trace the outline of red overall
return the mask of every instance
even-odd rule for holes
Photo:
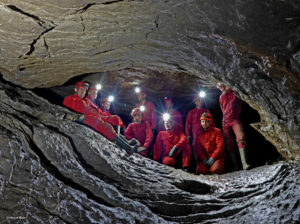
[[[210,112],[208,109],[204,108],[199,108],[201,109],[195,108],[190,111],[189,112],[186,119],[185,128],[185,132],[187,136],[191,136],[193,140],[192,143],[193,150],[195,149],[196,141],[197,137],[199,133],[202,128],[200,119],[201,115],[205,112],[210,113]]]
[[[156,117],[155,106],[152,102],[146,101],[145,104],[140,103],[136,105],[136,107],[145,106],[145,111],[142,112],[142,117],[144,121],[148,121],[149,122],[152,129],[155,129],[156,127]]]
[[[198,156],[200,161],[197,165],[196,172],[196,174],[204,174],[209,172],[213,174],[222,174],[224,171],[225,152],[224,151],[224,142],[223,135],[220,129],[219,129],[212,126],[205,131],[201,132],[200,133],[197,138],[196,143],[196,152]],[[210,157],[215,160],[215,161],[210,168],[209,168],[203,164],[203,160],[205,159],[209,159]]]
[[[108,123],[114,126],[118,126],[125,127],[124,123],[123,123],[121,118],[120,117],[116,115],[112,115],[107,111],[103,112],[92,100],[91,98],[87,96],[87,97],[84,98],[84,100],[87,104],[95,113],[99,114],[103,121]]]
[[[182,131],[177,131],[171,130],[173,131],[160,131],[156,139],[156,141],[154,147],[154,160],[170,166],[175,167],[176,163],[176,158],[182,151],[182,166],[184,167],[188,167],[190,163],[191,153],[191,149],[188,141],[186,136],[185,135]],[[172,158],[168,156],[171,150],[174,145],[178,146],[178,151],[176,152]]]
[[[228,146],[228,149],[230,153],[234,153],[235,151],[235,142],[233,134],[232,136],[231,128],[232,128],[235,134],[237,143],[239,148],[244,148],[246,147],[246,143],[245,134],[242,124],[239,119],[239,116],[241,112],[241,108],[242,102],[239,98],[237,98],[234,92],[235,91],[230,90],[226,93],[222,93],[219,100],[221,109],[223,113],[223,119],[222,123],[225,140]]]
[[[112,126],[102,120],[98,113],[95,113],[94,109],[90,108],[83,99],[82,99],[76,94],[75,94],[73,95],[66,96],[63,102],[63,105],[79,113],[84,114],[85,118],[83,122],[85,124],[92,127],[97,131],[102,134],[107,138],[112,141],[116,135],[116,134]]]
[[[147,150],[140,152],[139,154],[145,157],[147,157],[148,149],[149,148],[153,140],[153,133],[151,128],[149,122],[145,121],[143,121],[139,124],[135,123],[130,123],[128,127],[126,129],[124,133],[124,136],[129,140],[133,138],[136,138],[141,143],[141,147],[147,148]]]

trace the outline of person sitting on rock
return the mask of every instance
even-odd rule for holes
[[[222,93],[219,99],[220,106],[223,114],[223,118],[222,123],[225,140],[227,144],[230,157],[234,165],[236,171],[239,169],[238,157],[236,152],[236,148],[235,141],[232,131],[232,129],[235,135],[236,141],[238,146],[242,164],[244,170],[250,169],[251,165],[248,164],[247,157],[247,145],[246,138],[242,123],[239,118],[240,112],[241,114],[242,101],[236,96],[234,91],[228,87],[221,83],[217,83],[217,87]]]
[[[213,125],[213,119],[211,113],[203,113],[200,118],[201,122],[201,125],[203,129],[198,135],[196,142],[196,152],[199,159],[196,169],[196,174],[222,174],[224,171],[225,154],[224,149],[224,141],[222,131]]]
[[[84,100],[90,108],[91,112],[95,113],[95,116],[99,116],[103,119],[102,120],[116,127],[118,135],[120,134],[120,130],[121,126],[123,129],[125,126],[122,120],[119,116],[115,115],[111,115],[110,113],[104,113],[103,110],[98,107],[94,102],[94,101],[97,97],[98,91],[96,88],[92,87],[90,88],[89,88],[87,96],[84,99]]]
[[[90,107],[87,104],[83,99],[85,95],[88,88],[87,84],[83,82],[77,82],[74,88],[75,94],[64,97],[63,105],[73,110],[74,111],[84,115],[78,121],[82,122],[87,125],[91,127],[104,136],[109,140],[114,142],[116,144],[121,148],[125,149],[131,155],[136,149],[138,145],[132,146],[126,141],[124,137],[117,136],[117,135],[111,124],[104,122],[98,114]]]
[[[157,136],[154,147],[154,160],[169,166],[175,167],[178,156],[182,156],[181,161],[182,159],[182,166],[185,171],[187,171],[190,164],[191,152],[191,148],[189,144],[188,140],[185,134],[184,134],[177,124],[177,127],[172,119],[165,118],[164,124],[166,131],[160,131]]]
[[[139,108],[134,108],[132,111],[131,115],[133,118],[134,122],[129,124],[124,133],[124,136],[129,140],[133,140],[137,139],[140,143],[141,146],[137,149],[137,152],[141,155],[147,158],[148,150],[153,140],[153,133],[150,125],[148,121],[143,121],[142,118],[142,113]]]

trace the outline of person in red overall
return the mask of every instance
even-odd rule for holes
[[[134,120],[134,122],[129,124],[124,133],[124,136],[129,140],[136,139],[140,142],[140,146],[137,150],[137,152],[141,155],[147,158],[148,150],[153,140],[153,133],[150,125],[148,121],[146,121],[142,120],[142,113],[139,108],[134,108],[131,114]]]
[[[231,129],[232,129],[235,135],[237,144],[238,146],[242,164],[244,170],[251,168],[247,161],[247,145],[246,138],[242,123],[239,119],[239,116],[241,112],[242,101],[236,96],[233,90],[221,83],[218,83],[217,88],[222,91],[219,100],[220,106],[223,114],[223,118],[222,123],[225,140],[227,144],[229,153],[235,168],[235,170],[239,170],[238,160],[235,148],[236,147],[234,137],[232,134]]]
[[[95,114],[95,116],[100,116],[104,122],[106,122],[112,125],[117,127],[118,132],[118,136],[120,133],[120,127],[125,127],[124,123],[123,123],[121,118],[119,116],[115,115],[108,114],[103,112],[103,110],[98,107],[94,102],[94,101],[97,97],[98,91],[96,88],[92,87],[90,88],[89,88],[87,96],[84,99],[84,100],[90,108],[90,110],[94,112]]]
[[[164,123],[166,131],[161,131],[159,132],[154,145],[154,154],[153,159],[165,165],[176,167],[176,160],[179,155],[181,155],[182,164],[183,170],[187,172],[190,164],[191,152],[191,148],[189,144],[188,140],[186,136],[174,122],[172,119],[166,119]]]
[[[156,112],[155,105],[151,102],[146,100],[146,98],[147,94],[145,90],[143,90],[138,93],[138,99],[139,103],[134,107],[139,107],[141,110],[141,106],[143,106],[144,111],[140,110],[142,111],[142,117],[144,121],[148,121],[149,122],[151,127],[153,131],[156,129]]]
[[[128,153],[132,154],[135,150],[137,146],[131,147],[128,143],[118,136],[111,125],[103,121],[99,115],[91,108],[87,104],[83,99],[85,95],[88,88],[87,83],[81,82],[77,82],[74,89],[75,94],[64,97],[63,105],[73,110],[74,111],[84,115],[83,123],[91,127],[104,136],[109,140],[112,141],[120,147],[125,149]],[[78,121],[82,122],[82,119]]]
[[[172,117],[175,123],[174,125],[178,127],[179,127],[180,130],[183,131],[183,121],[182,116],[180,112],[174,109],[174,106],[173,101],[171,97],[167,96],[168,97],[164,97],[164,101],[168,115],[169,113],[171,118]]]
[[[211,114],[206,112],[201,115],[200,121],[201,119],[201,125],[203,129],[197,137],[196,142],[196,152],[200,161],[197,163],[196,172],[197,175],[210,173],[211,174],[220,174],[224,173],[225,154],[224,149],[224,140],[223,136],[222,131],[214,126],[213,118]]]
[[[198,156],[197,158],[197,153],[195,152],[196,140],[197,137],[202,128],[200,120],[201,115],[205,112],[209,113],[211,112],[207,109],[203,107],[204,101],[204,99],[200,97],[198,96],[200,95],[195,95],[194,98],[194,102],[196,106],[194,109],[190,110],[187,116],[185,124],[185,133],[192,144],[193,156],[196,163],[196,165],[199,161]]]

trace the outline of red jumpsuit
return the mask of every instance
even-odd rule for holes
[[[77,94],[72,95],[66,96],[63,102],[63,105],[79,113],[84,114],[85,118],[83,122],[85,124],[92,127],[97,131],[102,134],[107,138],[112,141],[116,135],[116,133],[111,125],[103,121],[99,115],[89,107],[88,106],[84,100],[80,98]]]
[[[149,122],[152,129],[155,129],[156,127],[156,117],[155,106],[152,102],[146,101],[144,104],[142,103],[137,104],[136,107],[145,106],[145,111],[143,111],[142,116],[142,117],[144,121],[148,121]]]
[[[191,136],[193,140],[192,143],[193,150],[195,150],[196,140],[199,133],[202,128],[200,119],[201,115],[205,112],[210,113],[210,112],[208,109],[204,108],[199,108],[201,109],[195,108],[190,111],[189,112],[186,119],[185,128],[185,132],[187,136]]]
[[[232,128],[235,134],[237,143],[239,148],[245,148],[247,143],[246,144],[245,133],[242,124],[239,119],[239,116],[241,112],[241,108],[242,102],[239,98],[237,98],[234,92],[235,91],[230,90],[226,93],[222,93],[219,99],[221,109],[223,113],[223,119],[222,123],[225,140],[228,146],[228,149],[230,153],[234,153],[235,151],[235,141],[231,131],[231,127]]]
[[[97,114],[100,115],[100,116],[104,122],[106,122],[114,126],[118,126],[125,127],[124,123],[123,123],[121,118],[120,117],[116,115],[111,115],[108,110],[108,113],[104,112],[93,102],[91,98],[87,96],[87,97],[84,98],[84,100],[89,107]]]
[[[153,140],[153,134],[152,129],[150,126],[149,122],[145,121],[142,121],[140,124],[136,123],[130,123],[128,127],[126,129],[124,133],[124,136],[129,140],[133,138],[136,138],[141,143],[141,147],[147,148],[147,150],[138,153],[145,157],[147,157],[148,149],[150,146]]]
[[[171,130],[173,131],[160,131],[156,139],[156,141],[154,147],[154,160],[170,166],[175,167],[176,163],[176,158],[182,151],[182,166],[184,167],[188,167],[190,163],[191,153],[191,149],[188,141],[187,138],[183,132],[175,129]],[[172,158],[168,156],[171,150],[174,145],[178,146],[178,151],[176,152]]]
[[[225,152],[224,151],[224,142],[223,135],[220,129],[219,129],[212,126],[205,131],[201,132],[200,133],[197,138],[196,143],[196,152],[198,156],[200,161],[197,165],[196,172],[196,174],[204,174],[208,172],[208,171],[213,174],[222,174],[224,171]],[[209,169],[204,165],[203,160],[205,159],[209,159],[210,157],[215,160],[215,161]]]

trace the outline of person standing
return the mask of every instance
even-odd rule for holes
[[[186,119],[185,126],[185,133],[190,142],[192,146],[193,154],[194,159],[196,164],[198,164],[199,160],[198,156],[195,150],[196,148],[196,139],[202,129],[200,119],[201,115],[205,112],[209,113],[211,112],[207,109],[203,107],[204,101],[205,100],[198,95],[195,95],[193,100],[196,106],[195,108],[189,111]]]
[[[222,93],[219,99],[220,106],[223,114],[222,124],[225,140],[227,144],[230,157],[234,165],[236,171],[239,169],[238,160],[237,154],[235,148],[236,147],[234,137],[232,134],[231,129],[232,129],[235,135],[243,168],[245,170],[252,168],[247,161],[247,145],[246,138],[242,123],[239,118],[241,111],[242,101],[236,96],[234,91],[228,87],[221,83],[217,83],[217,87]]]

